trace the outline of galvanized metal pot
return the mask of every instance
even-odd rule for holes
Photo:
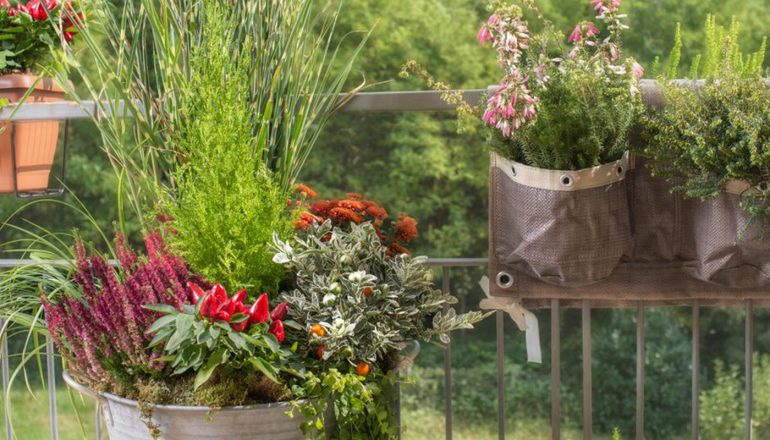
[[[290,418],[286,413],[289,408],[289,403],[277,403],[236,407],[230,407],[214,410],[207,407],[193,407],[166,405],[157,405],[152,408],[150,425],[157,428],[160,435],[157,439],[164,440],[228,439],[233,440],[292,440],[304,438],[300,429],[301,417]],[[65,371],[63,375],[64,381],[72,388],[97,400],[111,440],[153,440],[151,432],[139,409],[137,402],[107,393],[97,393],[78,383]]]

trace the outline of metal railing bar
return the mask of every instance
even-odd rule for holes
[[[102,440],[103,438],[102,428],[101,413],[101,404],[98,400],[96,403],[94,418],[95,424],[95,440]]]
[[[452,405],[452,383],[451,360],[451,340],[446,346],[444,353],[444,372],[445,404],[445,434],[446,440],[451,440],[453,432]],[[442,290],[445,294],[450,292],[450,274],[448,266],[442,266]]]
[[[560,372],[561,363],[560,358],[560,304],[558,298],[551,301],[551,424],[552,440],[560,440],[560,434],[561,419],[560,410],[560,387],[561,383]]]
[[[592,440],[592,378],[591,363],[592,359],[591,336],[591,305],[589,300],[582,301],[582,356],[583,378],[583,436],[585,440]]]
[[[488,264],[488,258],[429,258],[426,263],[426,265],[434,267],[445,267],[449,268],[454,267],[480,267]]]
[[[753,405],[753,373],[754,329],[753,302],[747,299],[745,309],[745,376],[745,427],[746,431],[745,438],[748,440],[752,440],[753,436],[752,429]]]
[[[498,412],[498,440],[505,440],[505,410],[504,355],[505,347],[504,328],[505,316],[503,311],[499,310],[496,313],[496,328],[497,374]]]
[[[4,403],[3,408],[3,414],[5,430],[7,440],[13,440],[13,434],[10,416],[10,400],[6,400],[8,396],[10,378],[9,355],[7,339],[5,329],[5,321],[0,317],[0,367],[2,379],[2,399]]]
[[[46,359],[49,412],[50,432],[50,436],[51,440],[58,440],[58,424],[56,400],[56,379],[55,368],[54,347],[51,338],[46,338]]]
[[[429,258],[425,264],[432,267],[481,267],[488,264],[488,258]],[[41,262],[31,259],[0,259],[0,268],[6,269],[38,264]],[[65,266],[69,266],[73,263],[64,259],[58,260],[46,261],[46,264],[52,264]],[[116,264],[115,260],[110,260],[110,264]]]
[[[692,440],[699,440],[699,404],[700,382],[700,312],[699,307],[696,303],[692,308],[692,393],[691,414]]]
[[[636,440],[644,440],[644,413],[645,391],[645,360],[646,356],[645,347],[645,308],[641,301],[637,305],[637,336],[636,341],[637,345],[636,364]]]

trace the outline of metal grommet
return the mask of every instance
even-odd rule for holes
[[[758,186],[761,191],[763,192],[767,192],[770,187],[770,185],[769,183],[765,181],[766,182],[760,182]]]
[[[517,174],[515,167],[516,166],[511,166],[511,171],[513,176],[516,176]]]
[[[514,282],[514,278],[511,274],[502,271],[497,274],[496,279],[496,283],[498,287],[503,289],[507,289],[513,286]]]
[[[618,176],[622,176],[624,171],[624,169],[622,165],[618,165],[616,169],[616,172]]]
[[[564,176],[561,176],[560,180],[563,186],[569,187],[573,185],[574,181],[574,180],[571,176],[567,175],[562,175]]]

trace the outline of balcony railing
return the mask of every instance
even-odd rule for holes
[[[442,101],[440,93],[431,91],[405,92],[359,93],[349,101],[344,109],[348,111],[381,112],[410,111],[440,111],[453,109]],[[561,438],[561,374],[560,299],[550,300],[551,402],[551,431],[553,440]],[[69,103],[26,104],[17,109],[10,107],[0,111],[0,120],[88,119],[98,106],[91,103],[82,108]],[[591,302],[587,300],[581,302],[582,320],[582,353],[583,439],[591,439],[593,434],[592,421],[593,396],[592,391],[592,375]],[[644,439],[645,393],[645,304],[639,301],[636,306],[636,404],[635,408],[636,440]],[[691,307],[692,319],[691,435],[693,440],[699,439],[700,349],[700,305],[690,300],[679,305]],[[745,438],[752,439],[751,429],[753,393],[753,372],[754,306],[751,300],[744,300],[745,314]],[[505,336],[504,332],[505,312],[496,311],[497,420],[499,440],[504,439],[506,430],[504,372],[505,363],[504,350]],[[46,377],[49,405],[50,439],[58,439],[56,400],[55,354],[52,342],[47,339],[45,345]],[[441,288],[448,293],[451,288],[450,280],[451,270],[486,267],[487,258],[432,258],[427,264],[441,271]],[[446,440],[451,440],[453,431],[451,343],[444,352],[445,432]],[[10,372],[7,341],[0,335],[0,364],[3,398],[7,396]],[[660,105],[660,92],[654,81],[643,81],[642,88],[645,102],[650,105]],[[464,95],[469,102],[477,102],[486,90],[465,90]],[[0,260],[0,270],[30,263],[25,260]],[[7,440],[13,439],[8,405],[5,405],[4,418]],[[95,436],[98,440],[102,439],[101,424],[97,407]],[[4,322],[0,318],[0,328],[5,329]],[[730,292],[726,291],[726,298],[730,298]],[[731,299],[740,300],[737,296]]]

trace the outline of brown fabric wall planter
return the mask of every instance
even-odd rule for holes
[[[235,440],[298,440],[304,438],[300,430],[301,417],[290,418],[286,413],[290,408],[290,403],[267,404],[213,409],[205,407],[194,407],[158,405],[151,408],[151,425],[157,427],[159,434],[158,440],[199,440],[217,438]],[[139,404],[132,400],[122,398],[106,393],[97,393],[78,383],[65,371],[63,377],[66,383],[72,388],[97,400],[111,440],[153,440],[148,424],[143,420]]]
[[[508,160],[493,152],[491,157],[490,176],[490,271],[492,282],[501,290],[515,289],[515,272],[519,272],[555,286],[584,286],[600,281],[610,275],[632,244],[627,189],[625,179],[629,166],[628,154],[616,162],[579,171],[562,171],[539,169]]]
[[[0,136],[0,193],[41,191],[47,189],[51,167],[53,163],[59,136],[59,121],[40,121],[26,122],[3,122],[4,131]],[[12,103],[18,103],[34,84],[34,89],[25,102],[30,103],[60,101],[64,99],[64,92],[49,79],[38,80],[37,76],[30,74],[12,74],[0,76],[0,96]],[[14,158],[16,174],[15,178],[16,183],[14,187]],[[12,141],[16,150],[12,153]]]
[[[519,298],[526,307],[550,307],[550,299],[560,299],[563,307],[580,306],[582,300],[591,300],[592,307],[636,306],[640,300],[649,305],[676,305],[696,303],[703,306],[721,306],[742,305],[745,300],[753,300],[756,306],[770,306],[770,236],[758,221],[747,226],[748,216],[740,207],[740,193],[746,190],[746,185],[735,183],[728,186],[728,190],[715,199],[705,201],[684,199],[671,191],[671,187],[664,179],[653,178],[641,159],[630,157],[625,179],[620,184],[626,188],[626,201],[629,209],[630,231],[629,240],[617,242],[629,244],[618,263],[609,269],[611,273],[596,282],[568,285],[543,277],[520,258],[515,264],[509,264],[515,236],[510,231],[524,223],[517,217],[504,223],[501,215],[519,216],[535,222],[537,213],[543,211],[532,198],[517,201],[520,205],[500,205],[507,200],[500,187],[509,192],[512,180],[505,173],[498,158],[493,157],[493,165],[490,169],[490,253],[489,266],[491,294]],[[543,234],[554,225],[561,224],[563,218],[548,218],[562,211],[549,208],[552,212],[540,214]],[[496,278],[502,273],[511,275],[503,286]],[[550,201],[546,193],[539,193],[542,201]],[[572,234],[590,234],[591,230],[577,231]],[[564,245],[555,244],[558,250],[565,251]],[[529,235],[534,240],[541,236],[533,233]],[[538,230],[536,224],[526,230]],[[569,268],[576,267],[572,259]],[[612,204],[623,205],[613,199]],[[551,269],[556,274],[562,269]]]
[[[763,287],[770,284],[770,234],[766,230],[766,224],[761,221],[751,222],[747,213],[740,206],[742,192],[756,190],[741,182],[732,182],[723,193],[715,198],[704,201],[694,200],[686,200],[683,218],[684,228],[689,233],[685,238],[683,258],[689,260],[684,269],[694,277],[717,285],[735,289]]]

